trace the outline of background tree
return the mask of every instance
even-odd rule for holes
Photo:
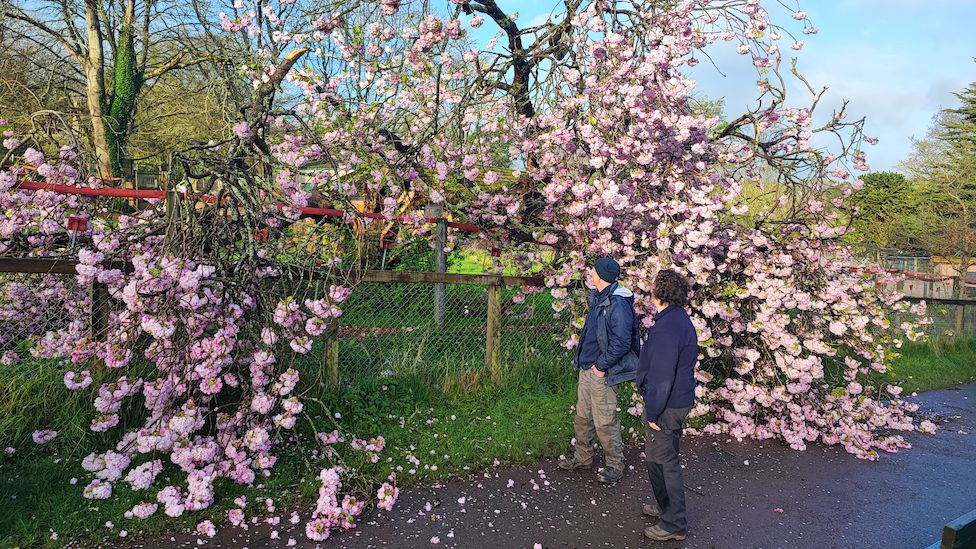
[[[3,18],[3,25],[13,33],[36,43],[59,58],[70,62],[54,65],[69,80],[81,84],[91,128],[90,135],[100,177],[121,176],[126,146],[131,135],[139,97],[156,81],[171,71],[200,64],[208,56],[190,45],[196,18],[184,2],[153,0],[46,0],[26,2],[14,0],[0,0],[0,14]]]
[[[954,94],[961,102],[961,107],[946,110],[954,116],[945,123],[944,139],[951,146],[950,161],[958,160],[966,162],[976,152],[976,82],[972,82],[967,88]]]
[[[910,201],[908,213],[898,216],[894,229],[900,237],[894,240],[906,248],[922,250],[933,256],[944,258],[961,279],[976,263],[976,200],[960,181],[976,179],[976,155],[955,162],[952,171],[934,172],[927,178],[917,182]],[[955,289],[956,297],[961,297],[963,285],[957,282]]]
[[[851,240],[862,244],[867,252],[878,254],[883,250],[904,243],[904,239],[900,235],[900,231],[904,230],[902,217],[912,213],[913,199],[913,185],[905,175],[897,172],[872,172],[860,177],[864,187],[853,196],[857,212],[853,220],[854,231],[850,234]]]
[[[218,140],[228,135],[239,110],[232,98],[230,88],[236,84],[223,78],[212,63],[208,62],[171,73],[143,92],[131,126],[127,144],[127,156],[135,162],[151,163],[165,170],[172,170],[171,161],[174,153],[185,149],[188,143]]]
[[[908,169],[913,180],[913,189],[906,212],[895,225],[896,234],[900,235],[900,244],[904,247],[923,250],[931,255],[945,258],[961,278],[976,264],[976,82],[956,95],[962,103],[960,107],[945,109],[936,118],[925,139],[915,142],[915,150],[903,167]],[[956,284],[956,294],[961,294],[963,284]]]

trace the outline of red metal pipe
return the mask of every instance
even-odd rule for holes
[[[145,190],[136,190],[112,188],[95,188],[31,181],[20,181],[14,187],[26,190],[42,190],[65,194],[138,199],[165,199],[167,191]],[[329,208],[306,207],[300,209],[302,215],[311,216],[344,217],[345,211]],[[478,233],[497,234],[496,230],[481,228],[471,224],[450,221],[446,224],[451,228],[470,233]],[[388,220],[383,214],[370,212],[362,212],[358,214],[370,219],[383,220]],[[202,202],[213,203],[216,197],[206,195],[199,198]],[[404,222],[411,221],[409,217],[397,216],[394,221]],[[436,222],[438,218],[423,218],[427,222]],[[539,242],[555,249],[558,246]]]
[[[55,192],[63,194],[125,198],[144,199],[164,199],[166,195],[166,191],[142,190],[134,190],[110,188],[97,189],[88,187],[80,187],[69,185],[48,183],[31,181],[23,181],[17,183],[15,187],[26,190],[39,190]]]

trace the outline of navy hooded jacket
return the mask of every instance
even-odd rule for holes
[[[682,408],[694,406],[696,382],[694,376],[694,372],[699,350],[696,330],[685,310],[681,307],[669,306],[653,317],[654,323],[648,331],[646,341],[641,350],[637,376],[638,389],[644,400],[646,421],[656,423],[664,408]]]
[[[578,369],[586,369],[592,364],[606,374],[604,378],[607,385],[616,385],[623,382],[635,380],[640,349],[640,336],[639,327],[633,309],[634,294],[628,289],[615,283],[601,292],[592,291],[589,300],[590,311],[579,338],[580,342],[574,356],[574,367]],[[587,360],[586,364],[581,363],[581,356]]]

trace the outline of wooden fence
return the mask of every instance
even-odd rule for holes
[[[485,362],[495,384],[500,384],[502,377],[501,351],[502,311],[501,290],[503,286],[534,287],[544,287],[544,278],[536,276],[508,276],[488,273],[476,274],[466,274],[435,272],[409,272],[371,270],[350,273],[349,279],[364,283],[416,283],[440,285],[447,284],[466,284],[486,287],[488,302],[486,324]],[[36,258],[0,258],[0,273],[76,275],[77,261],[60,259]],[[110,309],[110,296],[106,286],[95,281],[91,288],[92,310],[89,324],[91,337],[96,338],[105,333]],[[325,333],[324,358],[328,381],[335,386],[339,383],[339,361],[338,326],[334,327]],[[129,271],[132,266],[122,263],[114,263],[107,266]],[[434,309],[443,311],[443,303]]]

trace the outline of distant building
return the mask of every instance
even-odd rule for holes
[[[965,277],[960,280],[958,267],[959,259],[891,251],[882,254],[884,267],[900,271],[904,278],[899,284],[899,289],[908,297],[952,299],[960,296],[964,299],[976,298],[976,265],[969,267]],[[957,294],[956,290],[959,284],[963,285],[961,293]]]

